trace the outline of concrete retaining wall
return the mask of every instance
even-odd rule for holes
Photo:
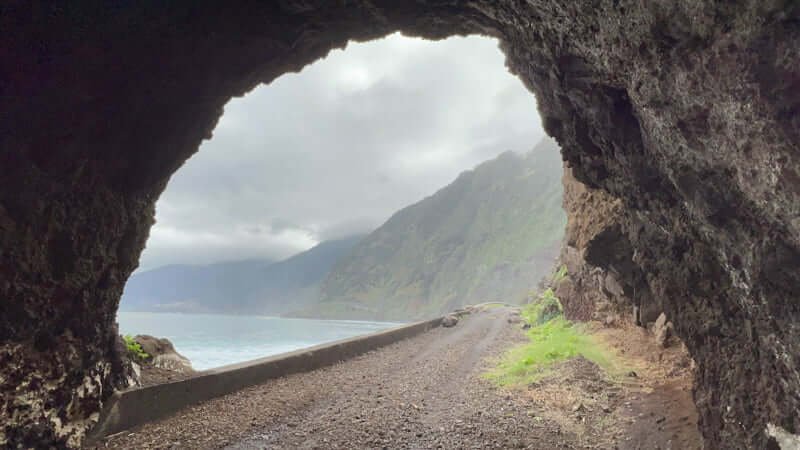
[[[190,379],[115,393],[105,404],[98,423],[92,430],[88,438],[89,443],[107,436],[152,421],[165,417],[185,407],[240,390],[272,379],[291,374],[309,371],[333,364],[416,335],[439,326],[442,318],[397,327],[371,334],[347,339],[247,362],[231,365],[208,371]]]

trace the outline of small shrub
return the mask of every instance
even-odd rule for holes
[[[557,270],[552,277],[553,285],[557,285],[557,284],[568,276],[566,265],[561,265]]]
[[[123,339],[130,357],[135,360],[145,360],[150,358],[150,355],[144,351],[141,345],[130,335],[124,335]]]
[[[524,307],[521,313],[523,319],[532,326],[542,325],[550,320],[563,314],[563,309],[553,290],[548,288],[535,300]]]

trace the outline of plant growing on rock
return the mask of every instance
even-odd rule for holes
[[[552,279],[552,283],[553,285],[557,285],[557,284],[568,276],[568,271],[566,265],[561,265],[556,271],[553,276]]]
[[[143,350],[142,346],[135,340],[133,336],[129,335],[125,335],[123,338],[129,355],[131,359],[138,361],[142,361],[146,360],[150,358],[149,354]]]
[[[526,322],[532,326],[542,325],[554,318],[563,315],[563,309],[559,300],[556,296],[552,288],[548,288],[535,300],[524,307],[521,313],[521,315]]]

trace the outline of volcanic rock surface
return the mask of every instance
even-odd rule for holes
[[[664,311],[660,299],[652,295],[645,281],[645,274],[634,260],[634,248],[624,232],[627,217],[622,201],[603,190],[589,187],[574,178],[571,168],[565,168],[562,179],[564,188],[563,207],[568,212],[568,220],[558,265],[558,270],[565,269],[565,276],[552,280],[556,296],[561,300],[567,319],[584,321],[592,319],[611,325],[631,321],[641,326],[654,322]]]
[[[350,40],[369,40],[396,31],[434,39],[475,32],[499,38],[509,68],[535,93],[546,131],[558,140],[576,179],[620,199],[623,218],[617,236],[630,244],[632,261],[698,364],[694,393],[707,446],[767,447],[769,429],[800,433],[800,300],[800,9],[793,0],[688,1],[582,0],[365,1],[282,0],[231,4],[181,1],[153,3],[83,2],[54,3],[14,2],[4,6],[0,21],[5,36],[0,45],[0,354],[0,446],[78,445],[105,398],[124,383],[116,347],[115,311],[125,281],[134,269],[153,222],[154,204],[173,172],[209,137],[226,101],[286,72],[296,71]]]

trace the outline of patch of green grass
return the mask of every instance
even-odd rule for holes
[[[532,326],[528,332],[530,342],[511,349],[503,356],[496,367],[485,374],[486,378],[502,386],[516,386],[527,385],[536,381],[546,375],[553,364],[579,356],[583,357],[595,363],[604,370],[612,373],[617,371],[613,354],[584,330],[583,326],[567,320],[563,317],[560,303],[552,290],[548,289],[534,302],[526,306],[522,312],[523,319]]]
[[[503,307],[507,306],[505,304],[498,302],[493,302],[491,303],[486,303],[481,306],[484,309],[489,310]]]
[[[133,359],[144,360],[150,358],[149,354],[145,352],[140,344],[134,340],[133,336],[129,335],[122,336],[129,354]]]

